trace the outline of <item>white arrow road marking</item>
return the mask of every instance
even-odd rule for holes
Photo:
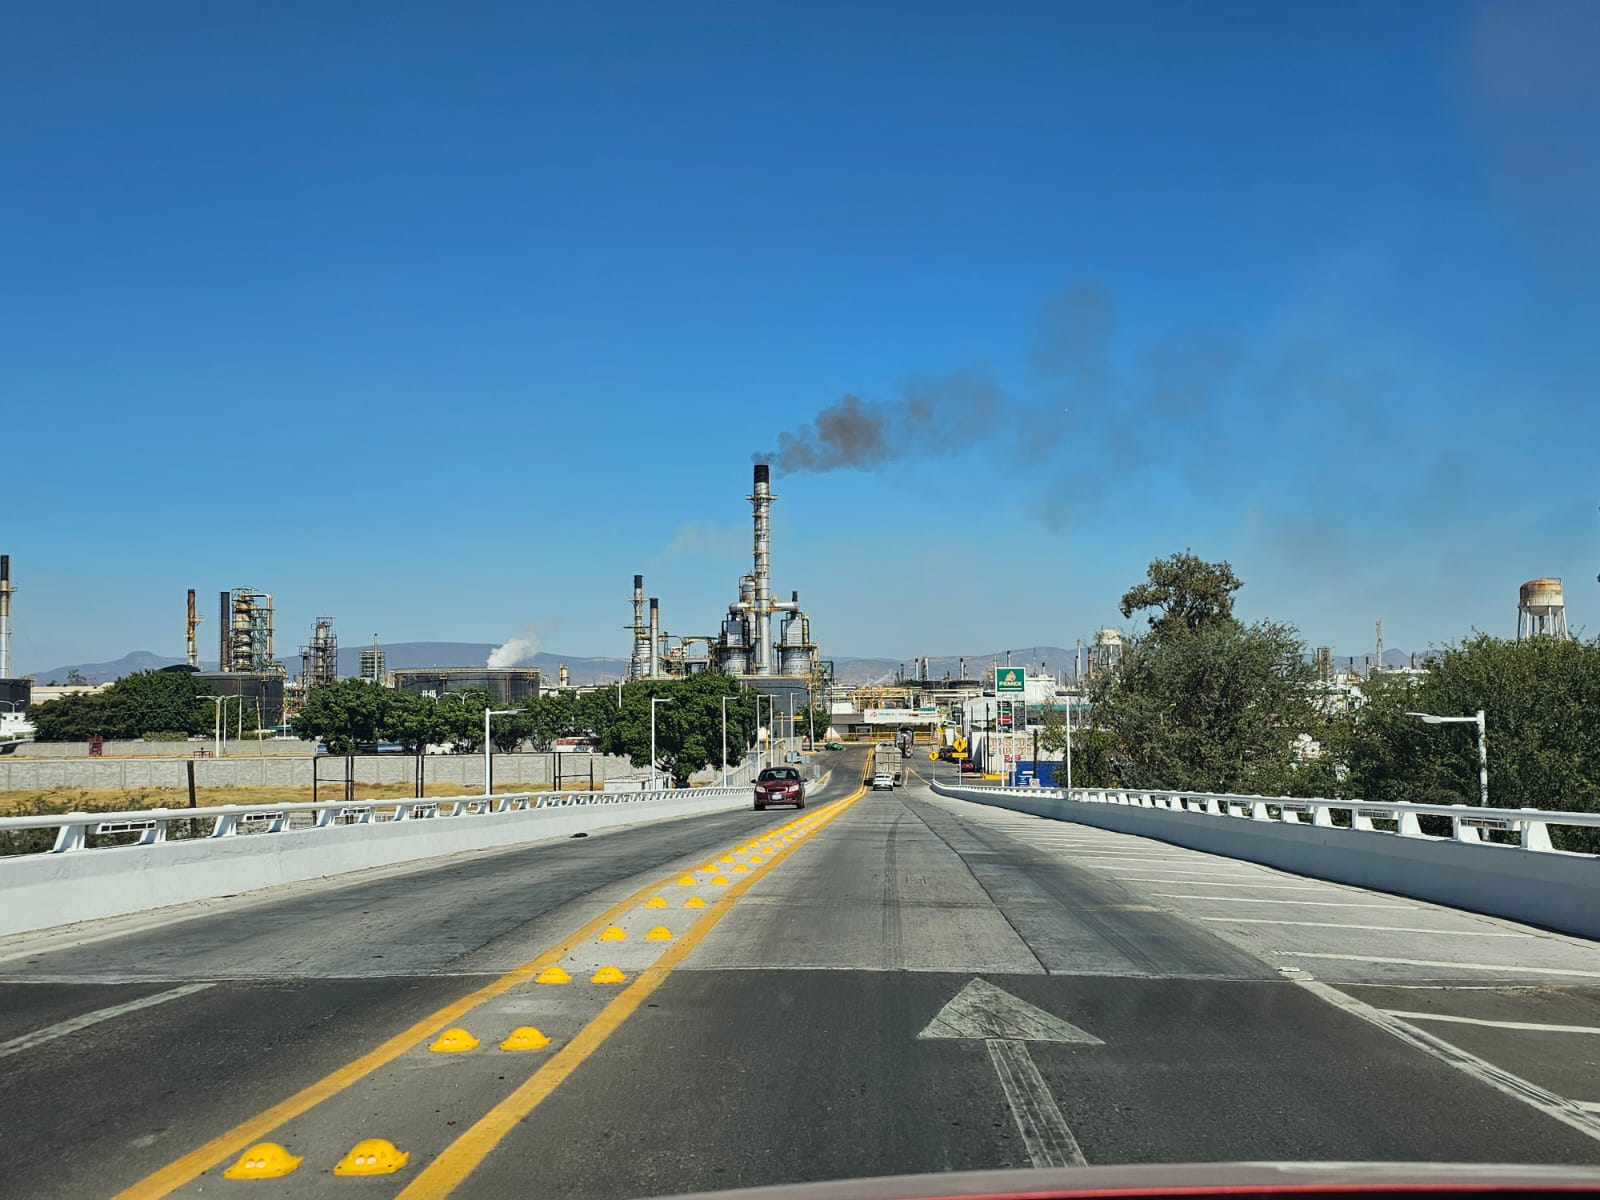
[[[918,1039],[983,1039],[1007,1103],[1034,1167],[1060,1167],[1088,1165],[1081,1149],[1027,1049],[1027,1041],[1093,1045],[1104,1044],[1101,1039],[981,979],[974,979],[943,1007],[919,1034]]]

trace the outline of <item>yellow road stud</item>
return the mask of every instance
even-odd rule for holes
[[[440,1052],[444,1053],[469,1051],[479,1046],[479,1040],[462,1028],[457,1027],[446,1030],[429,1046],[430,1052]]]
[[[711,885],[718,886],[728,886],[729,880],[723,875],[716,875],[710,882]],[[743,869],[737,867],[734,869]]]
[[[626,932],[619,927],[615,926],[609,926],[598,935],[598,940],[605,941],[617,941],[626,940],[627,936]]]
[[[702,909],[706,907],[706,901],[697,896],[688,899],[683,906],[687,909]]]
[[[250,1147],[237,1161],[222,1173],[226,1179],[258,1179],[282,1177],[294,1171],[302,1161],[302,1157],[293,1156],[280,1144],[272,1142],[263,1142]]]
[[[514,1030],[500,1045],[501,1051],[516,1051],[542,1048],[550,1044],[550,1038],[534,1027],[524,1026]]]
[[[539,984],[564,984],[570,982],[570,975],[562,968],[558,966],[551,966],[542,971],[534,980]]]
[[[359,1141],[332,1170],[335,1175],[376,1175],[393,1174],[405,1166],[409,1158],[409,1152],[401,1151],[386,1139],[376,1138]]]
[[[717,868],[715,862],[711,863],[707,863],[698,870],[705,872],[714,872]]]
[[[677,886],[695,886],[697,881],[690,875],[683,875],[677,882]]]
[[[667,907],[667,902],[661,896],[655,896],[646,901],[644,906],[647,908],[658,909]]]
[[[724,855],[719,861],[725,864],[732,864],[737,860],[731,855]]]
[[[613,965],[607,965],[600,968],[590,977],[590,982],[596,984],[619,984],[625,982],[626,976],[620,969]]]
[[[655,941],[669,941],[673,939],[672,933],[665,926],[658,926],[651,929],[646,936],[646,940]]]
[[[743,864],[738,864],[733,868],[733,872],[744,873],[748,871],[748,867]]]
[[[758,865],[764,861],[762,857],[758,854],[751,857],[749,861],[750,865]]]

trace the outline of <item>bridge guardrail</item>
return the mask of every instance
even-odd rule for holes
[[[1124,789],[1073,789],[1070,797],[1057,788],[953,785],[934,781],[937,794],[1154,839],[1310,876],[1435,902],[1600,939],[1600,855],[1554,849],[1549,832],[1552,826],[1600,828],[1600,813],[1379,802]],[[1423,818],[1448,819],[1449,836],[1423,833]]]
[[[1483,832],[1516,833],[1518,846],[1529,851],[1568,854],[1577,852],[1555,850],[1548,835],[1550,825],[1600,828],[1600,814],[1526,808],[1512,809],[1326,799],[1131,789],[1071,789],[1073,802],[1117,804],[1328,828],[1349,828],[1363,832],[1387,832],[1400,836],[1484,844]],[[980,789],[996,793],[1064,798],[1064,789],[1004,786]],[[1452,834],[1448,838],[1422,833],[1419,817],[1436,816],[1451,820]],[[1375,821],[1395,825],[1393,830],[1379,829]],[[1348,826],[1334,819],[1340,812],[1347,815]]]
[[[514,793],[439,798],[371,800],[57,814],[0,818],[0,831],[55,829],[54,846],[48,851],[0,857],[0,936],[87,921],[470,851],[493,851],[630,824],[730,811],[750,804],[748,786],[622,792]]]

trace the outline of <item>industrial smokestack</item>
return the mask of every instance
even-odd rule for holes
[[[11,599],[14,589],[11,584],[9,555],[0,554],[0,679],[11,679]]]
[[[655,678],[659,673],[659,650],[660,642],[659,619],[659,598],[650,598],[649,603],[649,642],[646,669],[648,677]]]
[[[629,668],[629,680],[637,680],[645,674],[647,651],[645,642],[647,635],[644,612],[644,579],[641,573],[634,576],[632,601],[633,611],[633,622],[631,628],[633,636],[633,644]]]
[[[231,672],[233,668],[232,643],[232,629],[233,623],[231,594],[227,589],[220,592],[219,631],[219,671],[224,672]]]
[[[186,633],[186,662],[189,667],[198,669],[199,661],[196,634],[200,619],[197,614],[196,597],[196,590],[190,587],[187,591]]]
[[[770,486],[770,468],[768,463],[755,463],[753,474],[753,494],[749,497],[753,507],[754,545],[754,588],[753,611],[755,618],[756,655],[753,673],[759,675],[773,674],[771,624],[772,605],[770,559],[770,510],[773,497]]]

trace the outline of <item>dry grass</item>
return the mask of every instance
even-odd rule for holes
[[[150,808],[184,808],[188,806],[187,789],[98,789],[51,789],[36,791],[0,792],[0,814],[130,810]],[[238,787],[198,788],[195,801],[198,807],[304,802],[313,801],[311,786],[292,788],[252,788]],[[354,800],[412,799],[415,785],[356,783],[354,787]],[[429,798],[478,794],[475,788],[460,785],[429,783],[424,790]],[[344,799],[343,781],[323,782],[317,790],[317,799],[328,801]],[[495,793],[511,793],[552,790],[547,786],[496,784]],[[587,791],[587,780],[580,784],[564,783],[563,791]]]

